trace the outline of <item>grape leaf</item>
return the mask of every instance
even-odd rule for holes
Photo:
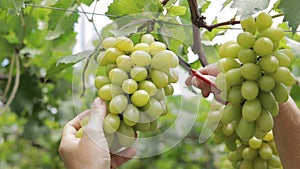
[[[231,8],[237,8],[238,12],[237,12],[240,16],[241,14],[241,19],[243,19],[247,18],[253,14],[254,14],[267,8],[269,4],[270,0],[233,0],[233,5],[232,3]]]
[[[59,59],[56,63],[53,63],[47,71],[46,79],[47,79],[53,76],[57,75],[57,73],[58,73],[69,67],[70,67],[79,62],[85,59],[86,59],[93,54],[94,54],[95,51],[93,50],[85,50],[87,51],[80,52],[76,54],[67,56]]]
[[[1,9],[5,10],[10,14],[14,15],[15,14],[19,15],[22,11],[21,7],[22,8],[24,4],[24,1],[22,0],[1,0],[0,3],[0,5]]]
[[[278,6],[278,7],[280,10],[281,8],[285,15],[284,16],[284,21],[287,21],[290,27],[292,27],[293,34],[294,33],[295,33],[299,25],[300,21],[300,10],[299,12],[300,6],[300,2],[299,4],[298,0],[282,0]]]
[[[90,6],[93,2],[95,0],[82,0],[80,1],[86,5]]]
[[[168,10],[167,14],[175,16],[178,16],[185,15],[185,14],[187,10],[188,9],[184,6],[173,6],[167,9],[167,12]]]

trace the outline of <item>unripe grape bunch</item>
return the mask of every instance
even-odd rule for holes
[[[217,143],[225,142],[226,147],[230,152],[229,159],[235,168],[245,169],[252,168],[258,169],[277,168],[281,167],[280,161],[273,138],[272,130],[274,125],[274,118],[279,114],[279,103],[286,102],[289,96],[288,87],[294,84],[295,80],[289,68],[290,64],[294,57],[293,53],[288,49],[279,48],[280,41],[284,38],[284,30],[278,27],[271,27],[272,23],[272,17],[268,14],[263,12],[258,15],[256,19],[252,17],[241,21],[241,25],[244,31],[239,34],[236,41],[230,41],[223,44],[219,49],[219,54],[221,58],[217,65],[220,72],[216,79],[216,85],[222,92],[220,97],[228,103],[220,109],[221,120],[214,132],[213,140]]]
[[[102,42],[102,47],[105,51],[100,52],[97,61],[100,67],[105,67],[106,75],[96,77],[94,84],[98,91],[98,96],[107,103],[107,113],[104,119],[103,129],[111,151],[115,151],[122,147],[129,147],[135,142],[137,135],[137,131],[143,132],[157,129],[157,119],[167,113],[166,99],[166,95],[172,95],[174,90],[172,84],[178,82],[178,76],[174,69],[179,63],[177,55],[173,52],[167,49],[167,46],[163,43],[155,40],[151,34],[144,34],[141,38],[139,43],[135,44],[130,38],[122,36],[120,37],[107,37]]]

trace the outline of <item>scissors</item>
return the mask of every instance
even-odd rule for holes
[[[211,80],[207,78],[202,74],[199,71],[192,69],[190,64],[189,64],[184,60],[180,57],[178,55],[178,57],[180,64],[181,65],[182,65],[184,69],[188,71],[192,76],[195,76],[200,79],[204,82],[208,84],[211,88],[211,92],[213,93],[216,100],[223,104],[226,104],[227,102],[223,100],[220,96],[221,90],[218,89],[214,81]]]

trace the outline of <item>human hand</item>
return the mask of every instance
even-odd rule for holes
[[[66,168],[69,169],[114,169],[118,167],[130,159],[136,154],[136,150],[133,148],[129,148],[117,154],[110,154],[108,144],[104,135],[103,128],[103,123],[104,117],[106,113],[106,107],[105,102],[98,98],[94,102],[92,108],[81,113],[66,124],[62,132],[62,137],[59,148],[59,152],[61,156]],[[80,120],[84,118],[85,116],[89,116],[89,120],[85,128],[82,138],[76,138],[75,134],[81,127]]]

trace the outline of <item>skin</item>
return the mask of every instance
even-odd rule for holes
[[[275,122],[273,130],[275,140],[278,151],[284,169],[298,169],[300,165],[300,133],[299,135],[300,127],[300,111],[293,99],[290,96],[287,102],[279,104],[279,114],[274,118]],[[192,85],[201,89],[203,97],[207,97],[211,92],[210,86],[203,81],[195,77],[189,77],[186,81],[186,85]],[[199,70],[201,74],[215,76],[219,73],[216,64],[211,64],[206,67]]]
[[[133,148],[129,148],[117,154],[110,154],[107,142],[104,135],[103,128],[103,123],[104,117],[106,113],[106,107],[105,102],[98,98],[94,102],[92,108],[81,113],[66,124],[62,132],[62,136],[59,148],[59,152],[64,163],[66,168],[69,169],[114,169],[118,167],[130,159],[136,154],[136,150]],[[82,138],[76,138],[75,135],[77,131],[81,128],[80,120],[84,118],[85,116],[89,116],[89,120],[85,128]]]

